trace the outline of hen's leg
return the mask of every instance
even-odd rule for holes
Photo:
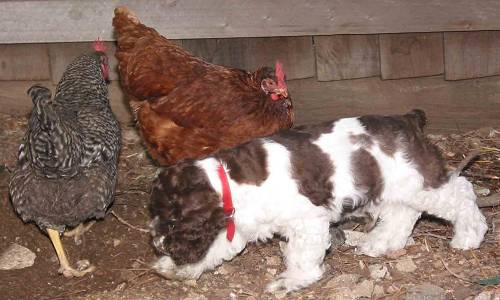
[[[64,234],[65,237],[74,237],[74,241],[76,245],[80,245],[82,242],[82,238],[83,234],[89,230],[95,223],[97,221],[89,221],[86,226],[82,223],[73,229],[69,231],[66,231]]]
[[[55,230],[51,229],[47,229],[47,232],[52,242],[57,254],[60,263],[60,267],[58,272],[63,274],[66,278],[76,277],[80,277],[86,274],[95,270],[95,266],[90,266],[83,270],[77,270],[71,267],[67,258],[63,247],[60,239],[59,232]]]

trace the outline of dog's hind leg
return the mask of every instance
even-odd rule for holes
[[[299,289],[307,286],[315,282],[320,279],[324,271],[322,265],[325,254],[330,245],[329,222],[328,217],[320,217],[313,219],[301,219],[292,221],[284,234],[289,240],[282,249],[287,269],[281,274],[278,279],[267,286],[267,292],[274,292],[283,290],[287,292]]]
[[[488,227],[484,216],[479,209],[476,203],[476,196],[473,189],[472,184],[463,177],[452,176],[447,183],[436,189],[425,190],[418,193],[417,197],[413,198],[409,204],[416,209],[426,212],[449,221],[454,225],[455,234],[451,242],[452,247],[460,249],[464,249],[478,248],[483,239]]]
[[[375,257],[383,255],[389,252],[404,248],[416,222],[420,216],[421,212],[403,204],[397,203],[386,203],[380,209],[379,221],[373,229],[366,236],[357,249],[359,253]]]

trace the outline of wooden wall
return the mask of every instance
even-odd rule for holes
[[[500,0],[427,0],[423,1],[409,0],[274,0],[129,0],[84,1],[64,0],[0,0],[0,43],[73,42],[94,40],[97,33],[106,41],[114,40],[111,22],[114,8],[119,5],[126,5],[134,11],[142,21],[170,38],[182,39],[193,38],[216,38],[325,35],[340,34],[365,34],[456,31],[500,30]]]
[[[500,79],[500,38],[500,31],[481,31],[477,32],[449,32],[349,35],[252,38],[189,39],[175,41],[194,54],[214,63],[251,70],[264,65],[273,65],[276,60],[282,60],[296,108],[297,124],[312,123],[337,117],[371,113],[402,113],[414,108],[424,108],[430,117],[430,129],[438,131],[461,131],[486,126],[500,126]],[[2,111],[25,113],[31,108],[31,103],[25,94],[27,87],[35,81],[51,85],[58,81],[66,65],[78,55],[90,50],[90,42],[75,43],[15,44],[0,44],[0,100]],[[127,122],[131,119],[117,80],[118,76],[113,69],[111,91],[113,108],[121,121]],[[114,42],[107,42],[110,53],[114,52]],[[112,68],[116,67],[116,60],[110,54]]]

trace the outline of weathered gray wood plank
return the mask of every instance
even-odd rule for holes
[[[378,35],[335,35],[331,36],[318,36],[314,37],[315,52],[316,58],[316,67],[317,77],[319,81],[340,80],[376,76],[380,74]]]
[[[455,80],[482,77],[500,74],[500,31],[484,31],[482,32],[467,32],[445,33],[445,78],[449,80]]]
[[[296,79],[314,77],[314,55],[311,37],[276,37],[274,38],[246,38],[224,39],[186,40],[182,40],[182,46],[193,54],[213,63],[252,71],[264,66],[274,67],[276,60],[280,60],[283,64],[287,79]]]
[[[308,124],[342,117],[366,114],[390,114],[403,113],[416,108],[424,109],[429,119],[428,132],[461,132],[487,126],[500,126],[500,97],[500,76],[458,81],[447,81],[439,76],[394,80],[382,80],[376,77],[352,80],[347,80],[324,82],[319,82],[314,79],[295,80],[288,82],[289,89],[294,101],[296,124]]]
[[[498,96],[500,92],[500,76],[458,81],[446,81],[440,76],[404,79],[398,80],[381,80],[375,77],[351,80],[320,82],[313,78],[288,81],[288,86],[294,101],[296,120],[296,125],[319,122],[336,118],[364,114],[387,114],[404,113],[415,108],[424,109],[429,118],[428,132],[461,132],[486,126],[493,126],[500,127],[500,100]],[[37,81],[0,81],[0,105],[4,113],[23,114],[28,113],[32,107],[31,101],[26,94],[26,89]],[[125,103],[117,81],[113,81],[110,87],[111,106],[118,119],[124,123],[130,122],[131,116]],[[51,81],[43,83],[51,87]]]
[[[428,76],[442,74],[444,70],[443,45],[443,37],[442,33],[411,33],[407,34],[383,34],[379,36],[380,48],[380,54],[381,74],[383,79],[392,79]]]
[[[50,78],[49,58],[47,45],[43,44],[10,45],[0,45],[0,80],[46,80]]]
[[[91,41],[98,35],[107,40],[113,40],[111,21],[114,7],[120,4],[126,4],[136,11],[141,20],[146,24],[156,28],[168,37],[177,39],[192,38],[250,37],[385,33],[455,31],[486,30],[500,30],[500,19],[497,14],[500,9],[500,1],[494,0],[471,1],[467,0],[431,0],[425,1],[403,0],[357,0],[353,1],[335,0],[286,0],[264,1],[246,0],[242,1],[220,0],[153,0],[149,1],[137,0],[82,1],[56,0],[34,1],[0,1],[0,43],[54,42]]]

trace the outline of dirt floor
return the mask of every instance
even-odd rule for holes
[[[424,218],[417,225],[413,235],[415,243],[390,257],[374,258],[356,255],[352,247],[344,245],[331,249],[325,259],[326,273],[321,281],[298,292],[272,295],[264,293],[264,287],[283,270],[278,239],[265,243],[249,245],[242,254],[213,271],[205,273],[198,281],[175,282],[163,279],[149,270],[148,265],[155,257],[148,234],[137,229],[146,229],[150,220],[148,210],[148,192],[156,169],[148,158],[133,127],[124,128],[124,147],[120,162],[119,183],[115,202],[108,217],[94,225],[84,236],[83,243],[77,246],[72,238],[63,238],[71,263],[86,258],[98,267],[89,277],[67,279],[57,273],[58,261],[49,239],[32,224],[24,224],[13,211],[8,196],[8,182],[16,161],[17,149],[26,128],[26,119],[0,113],[0,254],[14,242],[36,253],[35,265],[17,270],[0,270],[0,299],[222,299],[413,299],[472,299],[481,292],[484,299],[500,299],[500,286],[481,286],[474,281],[500,275],[500,206],[481,209],[487,218],[490,229],[481,249],[469,251],[457,251],[447,246],[453,232],[450,225],[431,218]],[[462,154],[472,147],[482,147],[486,154],[469,169],[469,177],[485,192],[500,193],[500,155],[494,156],[500,147],[500,132],[488,128],[480,132],[451,136],[430,136],[442,149],[452,165],[458,163]],[[353,224],[346,224],[344,228],[352,229]],[[496,221],[499,227],[491,228]]]

